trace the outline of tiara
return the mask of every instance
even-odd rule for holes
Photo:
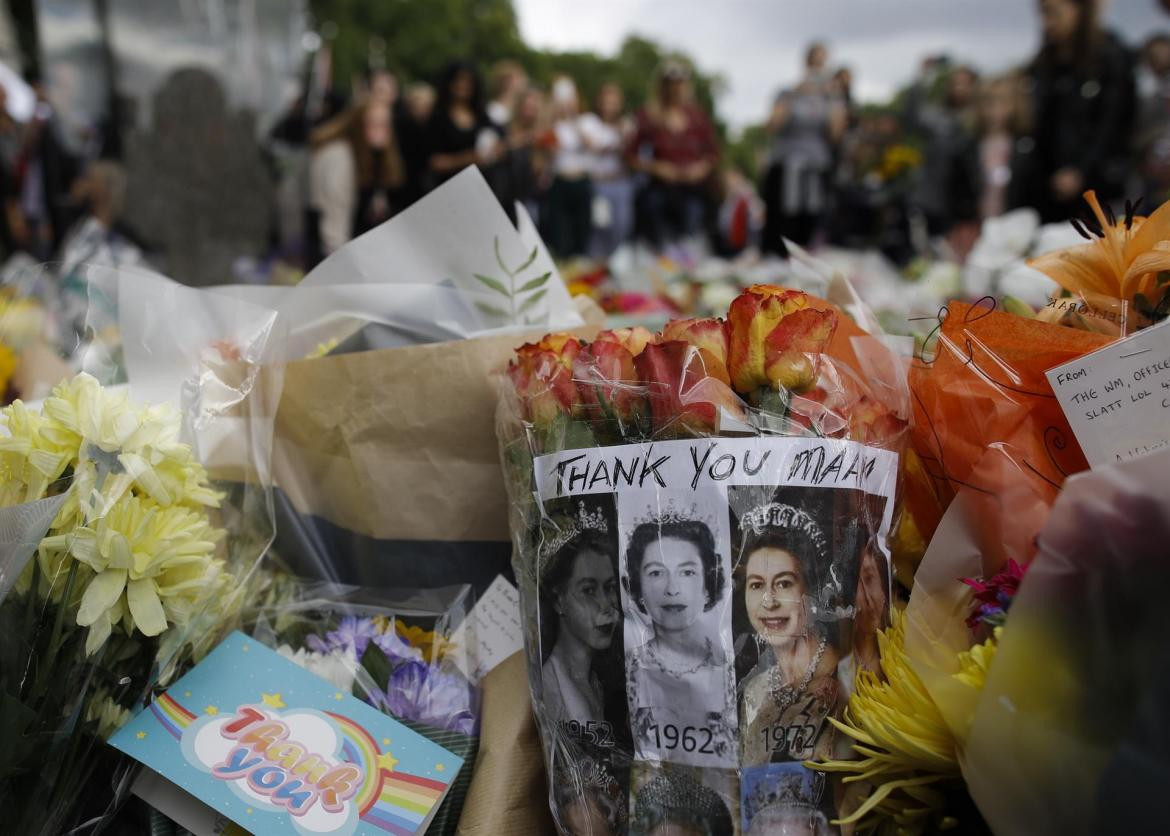
[[[635,801],[636,817],[644,821],[654,818],[655,812],[685,810],[705,820],[712,821],[729,814],[727,804],[715,791],[686,774],[670,773],[663,771],[653,777],[637,791]]]
[[[609,527],[604,514],[600,508],[591,513],[586,509],[585,501],[579,501],[577,514],[564,516],[562,524],[551,523],[556,526],[556,533],[542,542],[540,549],[540,557],[542,566],[562,548],[581,533],[587,531],[597,531],[604,534],[608,533]]]
[[[682,511],[677,508],[674,499],[670,499],[665,509],[657,511],[654,505],[647,506],[646,513],[634,519],[634,528],[648,523],[660,527],[665,525],[692,522],[698,522],[706,525],[709,529],[713,529],[713,520],[709,517],[701,514],[697,505],[691,504],[689,511]]]
[[[754,789],[744,800],[744,815],[749,820],[753,819],[760,813],[770,807],[815,809],[823,787],[823,778],[818,774],[810,775],[787,771],[777,776],[768,776],[755,785]]]
[[[829,550],[827,541],[819,524],[806,512],[787,504],[779,503],[769,503],[746,512],[740,518],[740,527],[743,532],[750,531],[757,535],[769,528],[791,529],[799,531],[808,537],[820,556],[826,556]]]
[[[603,766],[587,756],[577,765],[576,776],[584,788],[598,790],[609,793],[615,789],[616,782]]]

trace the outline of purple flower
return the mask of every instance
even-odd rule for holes
[[[342,616],[337,629],[326,633],[323,641],[319,636],[312,635],[307,637],[306,644],[311,650],[321,653],[327,653],[337,650],[343,650],[352,654],[356,660],[360,660],[370,642],[379,636],[378,630],[372,619],[367,617]]]
[[[372,640],[393,664],[406,661],[422,661],[422,652],[405,640],[392,628],[386,632],[376,635]]]
[[[375,694],[374,698],[379,708],[403,719],[417,722],[444,730],[476,735],[478,730],[478,708],[474,689],[460,676],[441,672],[438,667],[414,659],[399,665],[391,675],[385,694]]]

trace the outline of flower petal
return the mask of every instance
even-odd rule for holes
[[[87,635],[85,648],[87,656],[92,655],[105,643],[111,633],[111,621],[108,615],[104,613],[90,628]]]
[[[125,570],[107,570],[100,573],[91,581],[84,594],[77,615],[77,624],[81,626],[90,626],[96,624],[118,600],[126,586],[127,574]]]
[[[136,626],[145,636],[155,636],[163,632],[167,626],[166,616],[153,580],[148,578],[139,580],[131,580],[127,587],[127,601]]]
[[[1115,274],[1110,261],[1100,242],[1096,242],[1054,251],[1029,260],[1027,265],[1050,277],[1066,290],[1073,294],[1089,292],[1115,297],[1119,291],[1119,277]]]
[[[1137,256],[1130,265],[1123,280],[1123,286],[1124,298],[1129,298],[1134,292],[1141,292],[1147,290],[1141,285],[1135,284],[1141,277],[1163,271],[1170,270],[1170,242],[1160,242],[1156,247]]]
[[[1134,254],[1139,255],[1153,249],[1161,242],[1170,241],[1170,200],[1160,206],[1149,216],[1135,223],[1135,230],[1127,248],[1127,254]]]

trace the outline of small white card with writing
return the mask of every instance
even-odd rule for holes
[[[520,613],[518,589],[502,576],[497,576],[463,622],[452,635],[452,642],[467,649],[467,654],[458,654],[458,658],[467,660],[466,664],[474,668],[463,672],[474,681],[478,681],[497,665],[523,648],[523,636]],[[460,662],[461,669],[465,663]]]
[[[1077,359],[1046,371],[1049,382],[1091,467],[1098,467],[1139,457],[1170,446],[1170,322],[1164,322]]]

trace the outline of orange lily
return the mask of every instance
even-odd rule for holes
[[[1131,209],[1121,220],[1103,210],[1094,192],[1089,190],[1082,195],[1093,211],[1095,222],[1073,225],[1091,242],[1045,254],[1029,261],[1029,266],[1046,274],[1066,290],[1075,295],[1093,294],[1127,302],[1132,306],[1136,295],[1143,294],[1149,299],[1155,292],[1158,272],[1170,269],[1170,203],[1164,204],[1148,217],[1134,216]]]

